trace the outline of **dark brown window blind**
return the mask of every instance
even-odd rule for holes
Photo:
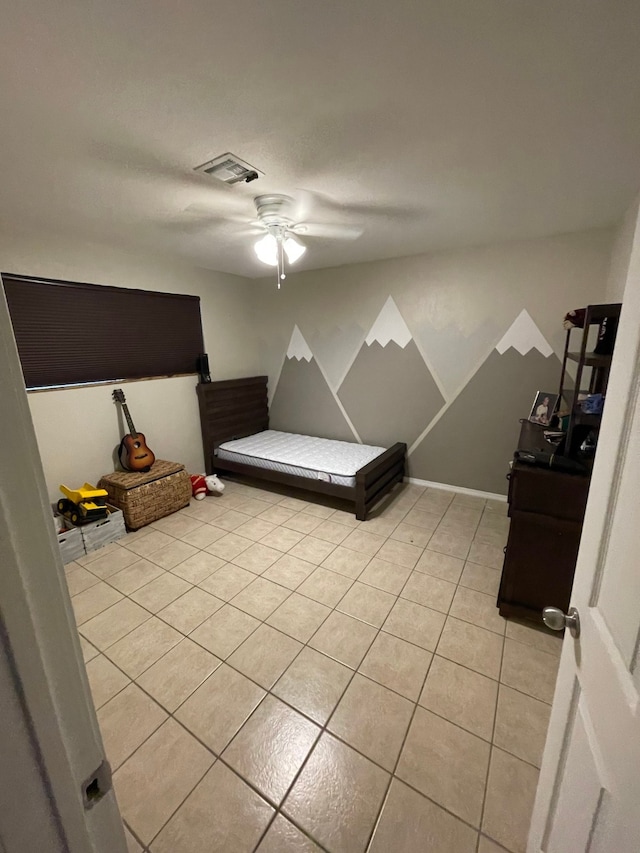
[[[27,389],[105,381],[195,373],[197,369],[197,357],[204,350],[199,297],[90,284],[40,279],[3,273],[2,277]]]

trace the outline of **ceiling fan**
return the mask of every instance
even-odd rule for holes
[[[293,264],[303,256],[307,248],[299,238],[299,234],[305,237],[322,237],[334,239],[357,239],[362,233],[363,229],[357,226],[310,223],[304,221],[311,194],[307,192],[302,192],[300,202],[296,203],[292,197],[281,194],[265,194],[254,198],[257,213],[258,223],[266,232],[254,245],[254,250],[259,260],[266,264],[276,267],[278,289],[286,276],[285,263]]]
[[[305,244],[316,239],[345,240],[354,240],[361,236],[364,229],[359,225],[340,222],[345,216],[353,213],[327,197],[308,190],[295,190],[296,199],[288,195],[271,193],[254,197],[255,213],[253,218],[230,210],[224,214],[214,213],[209,206],[191,205],[183,212],[195,217],[190,224],[182,222],[184,229],[209,232],[214,228],[224,227],[227,233],[230,225],[239,237],[257,238],[254,244],[254,251],[260,261],[276,268],[278,288],[286,276],[286,266],[293,264],[303,256],[307,248]],[[235,196],[239,204],[247,204],[242,197]],[[332,223],[325,220],[337,220]]]

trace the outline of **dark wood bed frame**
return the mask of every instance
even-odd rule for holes
[[[390,491],[395,484],[402,481],[405,473],[406,443],[396,443],[377,458],[357,471],[355,486],[346,486],[266,469],[247,464],[218,459],[215,455],[216,449],[224,442],[248,436],[269,428],[267,376],[258,376],[197,384],[206,471],[208,475],[217,472],[230,472],[347,500],[354,504],[356,519],[364,521],[374,504]]]

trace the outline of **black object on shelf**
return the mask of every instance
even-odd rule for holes
[[[559,390],[559,407],[562,407],[563,395],[570,408],[570,415],[564,454],[574,459],[581,460],[581,447],[589,431],[599,429],[602,414],[584,413],[577,397],[581,394],[601,394],[606,396],[607,387],[619,317],[622,308],[621,302],[586,306],[583,327],[572,327],[567,331]],[[587,352],[590,331],[594,325],[599,325],[598,340],[593,352]],[[577,364],[574,389],[568,388],[567,365],[569,361]],[[572,334],[577,331],[581,333],[579,351],[570,349]],[[582,389],[583,378],[588,378],[588,388]],[[590,375],[584,371],[587,367],[590,371]]]
[[[574,460],[557,452],[539,451],[523,451],[517,450],[514,455],[515,460],[523,463],[552,469],[569,473],[576,473],[583,474],[588,473],[588,469],[580,462]]]
[[[208,356],[206,353],[203,353],[198,356],[197,363],[197,367],[200,378],[200,383],[210,383],[211,381]]]

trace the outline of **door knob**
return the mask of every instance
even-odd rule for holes
[[[554,607],[547,607],[543,609],[542,616],[544,624],[551,629],[555,631],[562,631],[565,627],[569,629],[571,634],[574,638],[578,638],[580,634],[580,621],[578,612],[575,607],[570,607],[568,615],[558,608]]]

